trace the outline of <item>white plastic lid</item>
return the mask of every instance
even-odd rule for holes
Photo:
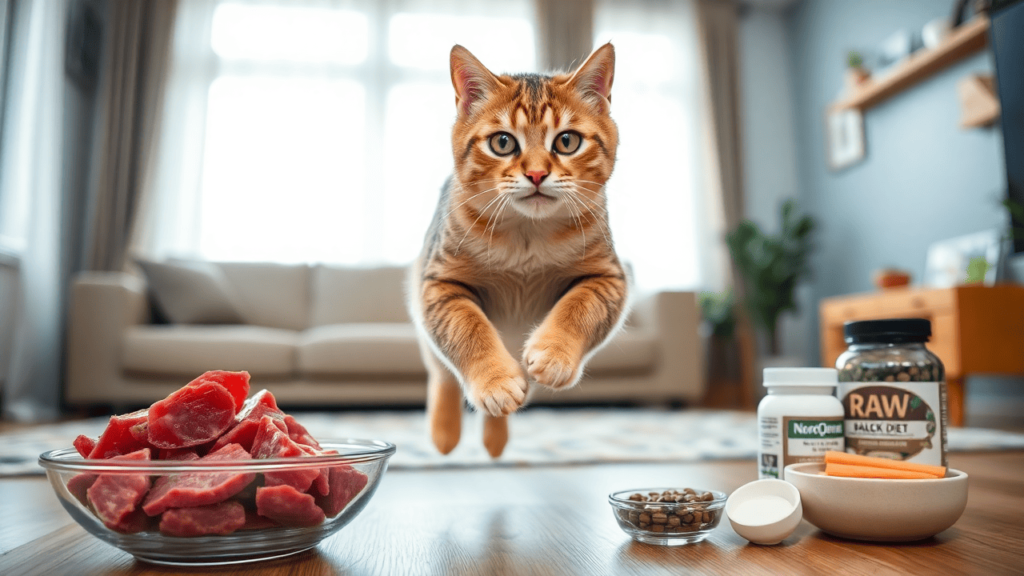
[[[838,383],[838,373],[836,369],[830,368],[765,368],[763,372],[763,383],[764,387],[779,386],[822,387],[822,386],[835,387]]]

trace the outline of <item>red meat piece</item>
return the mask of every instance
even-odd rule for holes
[[[146,494],[150,487],[149,475],[144,474],[108,473],[99,475],[95,482],[87,489],[87,498],[96,515],[109,527],[116,529],[136,508]],[[146,448],[135,452],[121,456],[115,456],[110,460],[140,461],[150,461],[150,450]]]
[[[74,440],[73,444],[76,449],[83,458],[88,458],[91,453],[94,449],[96,445],[96,440],[93,439],[84,435],[80,435]]]
[[[148,447],[148,442],[138,440],[131,434],[130,429],[147,419],[147,410],[140,410],[129,414],[112,416],[106,428],[97,441],[95,446],[87,458],[92,459],[104,459],[129,454]]]
[[[70,479],[67,484],[67,488],[71,494],[75,496],[82,504],[89,506],[88,502],[87,491],[97,479],[97,475],[93,474],[83,473],[75,476]]]
[[[261,405],[272,410],[279,412],[281,411],[276,402],[276,398],[267,389],[262,389],[247,399],[238,415],[239,420],[248,418],[249,415],[256,407]]]
[[[236,501],[226,501],[215,504],[195,507],[169,509],[162,514],[159,526],[160,532],[168,536],[187,537],[200,536],[212,534],[227,535],[246,525],[246,514],[242,505]]]
[[[245,523],[241,530],[255,530],[275,527],[280,525],[278,523],[268,518],[261,516],[255,512],[247,510],[245,513]]]
[[[191,461],[200,459],[200,457],[194,449],[188,448],[183,449],[161,449],[159,452],[159,460],[185,461]]]
[[[327,495],[316,498],[316,502],[328,517],[334,517],[341,511],[364,489],[368,482],[367,475],[348,465],[330,467],[330,489]]]
[[[255,479],[255,473],[226,472],[190,472],[159,477],[143,504],[143,508],[148,515],[155,516],[170,508],[195,507],[219,503],[233,496],[242,490]],[[204,462],[235,460],[248,460],[252,458],[240,445],[232,444],[195,461]]]
[[[133,438],[140,442],[147,443],[148,445],[148,418],[147,420],[130,427],[129,432]]]
[[[253,441],[252,456],[257,459],[297,457],[307,456],[307,452],[303,450],[304,446],[297,444],[290,439],[285,431],[279,429],[272,418],[265,415],[260,422],[259,428]],[[276,472],[264,472],[265,486],[289,485],[301,492],[307,491],[312,483],[321,474],[318,468],[309,468]]]
[[[253,442],[258,431],[261,418],[246,418],[241,421],[219,438],[213,446],[212,450],[216,450],[223,446],[231,443],[235,443],[239,444],[248,451],[252,452]],[[265,409],[257,409],[253,414],[265,415],[271,418],[275,426],[283,432],[287,433],[288,430],[284,422],[284,414],[280,412],[265,407]]]
[[[330,487],[329,482],[329,467],[319,468],[319,476],[315,479],[311,488],[310,493],[314,490],[321,496],[325,496],[329,494]],[[322,455],[335,455],[339,453],[334,450],[320,451],[308,446],[303,446],[303,448],[308,454],[313,456]]]
[[[184,387],[152,405],[149,410],[148,420],[149,432],[149,443],[155,447],[171,449],[197,446],[215,439],[230,427],[234,420],[235,406],[232,396],[223,386],[211,381],[206,381]]]
[[[116,531],[130,534],[142,532],[150,529],[154,523],[154,519],[145,514],[141,508],[136,508],[119,522],[115,523],[104,523],[107,527]]]
[[[284,421],[287,426],[288,434],[290,439],[297,443],[312,447],[317,449],[321,448],[320,444],[308,432],[306,428],[299,423],[290,415],[285,415]]]
[[[324,511],[315,504],[314,497],[308,494],[303,494],[291,486],[286,485],[261,487],[257,489],[256,498],[257,510],[259,515],[267,517],[285,526],[313,526],[322,523],[325,519]]]
[[[250,389],[250,375],[247,371],[236,372],[215,370],[206,372],[190,382],[187,386],[197,386],[204,382],[214,382],[224,387],[231,395],[235,404],[234,413],[238,413],[242,408]]]

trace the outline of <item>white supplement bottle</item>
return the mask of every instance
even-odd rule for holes
[[[785,465],[803,462],[822,462],[828,450],[845,451],[844,422],[844,407],[834,393],[838,383],[838,371],[830,368],[765,368],[763,380],[768,392],[758,406],[759,447],[758,464],[759,478],[782,478]]]

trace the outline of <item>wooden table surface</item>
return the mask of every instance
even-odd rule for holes
[[[686,464],[648,464],[388,472],[372,501],[356,520],[315,549],[281,560],[237,566],[186,570],[190,574],[334,575],[498,574],[733,574],[1022,574],[1024,565],[1024,452],[952,455],[949,464],[970,474],[969,500],[964,514],[954,527],[924,542],[896,545],[863,543],[832,538],[803,521],[795,533],[778,546],[762,547],[746,543],[724,520],[706,542],[672,549],[633,542],[617,527],[605,497],[610,491],[647,486],[668,485],[718,489],[728,492],[757,477],[752,460]],[[42,478],[0,479],[0,575],[176,574],[182,572],[142,562],[86,534],[59,505],[48,483]]]

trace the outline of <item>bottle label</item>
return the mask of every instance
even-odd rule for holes
[[[904,460],[926,464],[944,465],[945,423],[945,403],[941,395],[942,386],[937,382],[846,382],[840,384],[840,393],[846,417],[846,450],[856,454]]]
[[[802,417],[759,417],[760,448],[758,469],[760,478],[781,478],[785,466],[795,463],[823,461],[825,452],[832,450],[843,451],[845,447],[844,420],[842,416]]]
[[[823,462],[826,451],[845,451],[844,419],[840,416],[811,418],[803,417],[783,417],[786,438],[783,447],[783,467],[793,463],[812,462]]]

